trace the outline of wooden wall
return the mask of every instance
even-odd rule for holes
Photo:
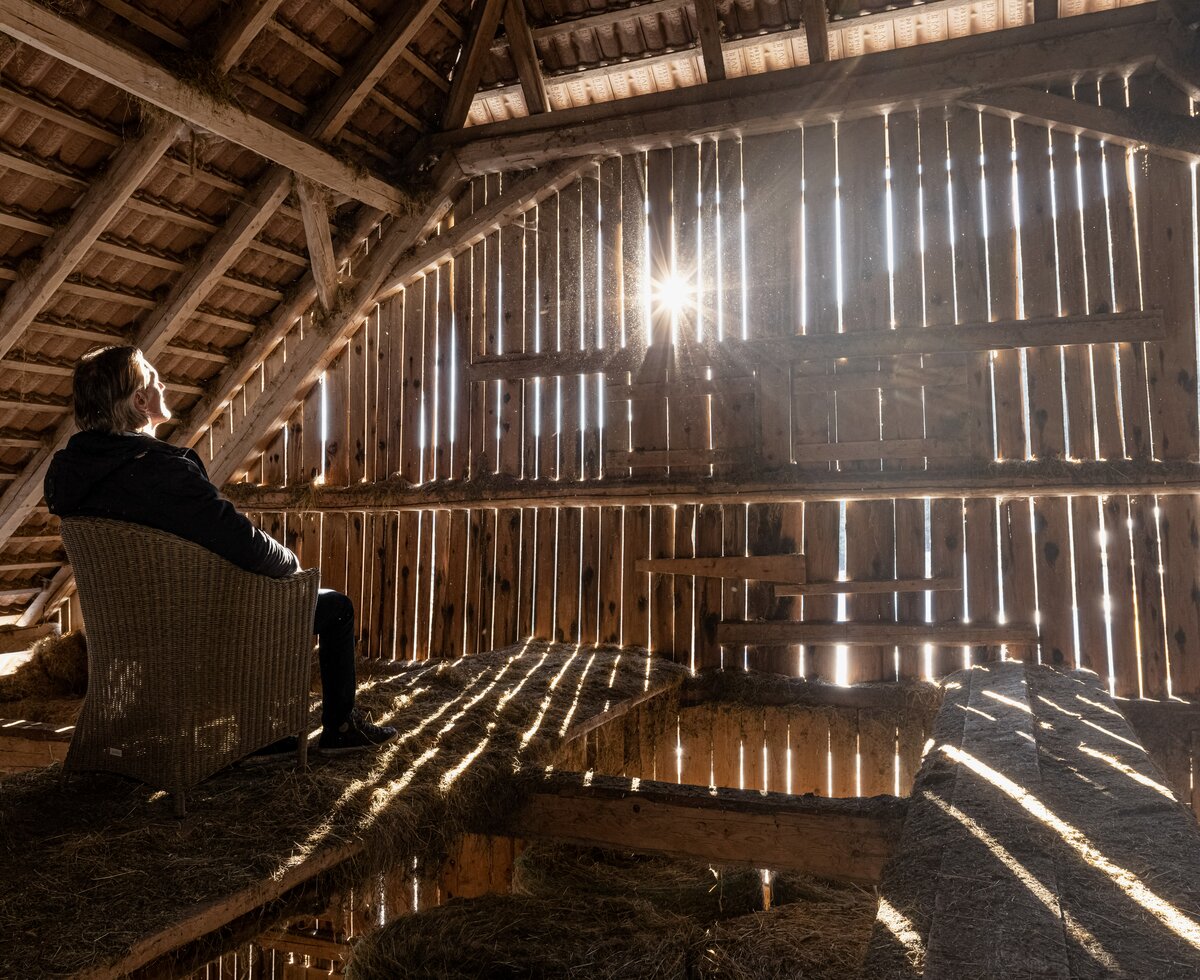
[[[725,503],[649,506],[575,506],[572,493],[594,481],[764,474],[941,470],[974,461],[1018,468],[1024,460],[1197,460],[1195,178],[1186,163],[999,116],[950,106],[601,160],[563,189],[417,279],[368,319],[249,475],[267,484],[472,481],[478,505],[425,511],[257,513],[254,517],[359,604],[363,652],[383,659],[452,656],[504,645],[523,635],[642,644],[696,667],[727,663],[846,681],[939,675],[980,654],[961,648],[719,648],[712,629],[721,618],[872,622],[1037,622],[1040,660],[1095,668],[1120,696],[1200,695],[1199,539],[1195,496],[955,497],[832,502]],[[1097,342],[1055,346],[1052,323],[1033,347],[966,354],[930,350],[905,356],[793,360],[747,355],[758,340],[936,328],[1082,315],[1094,318]],[[762,583],[635,572],[637,558],[767,554],[803,550],[811,579],[959,577],[960,591],[778,598]],[[1062,95],[1093,102],[1193,111],[1188,99],[1155,78],[1090,82]],[[490,507],[488,483],[506,477],[562,491],[543,507]],[[1166,340],[1130,340],[1109,314],[1162,309]],[[478,179],[457,209],[460,216],[503,192],[506,176]],[[487,363],[500,380],[469,381],[467,360]]]

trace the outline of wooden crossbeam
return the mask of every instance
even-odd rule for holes
[[[504,23],[511,54],[517,70],[528,114],[546,113],[550,106],[532,35],[526,14],[524,0],[507,0],[504,15]]]
[[[877,883],[899,837],[907,804],[898,798],[836,799],[691,786],[652,781],[633,783],[626,778],[576,773],[557,773],[538,780],[529,799],[499,824],[481,829],[520,837],[710,861],[714,863],[797,871],[827,879],[866,884]]]
[[[658,450],[634,450],[630,451],[612,450],[605,454],[606,467],[620,469],[659,468],[664,466],[685,467],[743,462],[749,458],[751,450],[743,448],[708,449],[681,448]]]
[[[1102,106],[1026,87],[1014,87],[988,91],[960,100],[963,105],[990,113],[1034,121],[1082,135],[1130,147],[1143,148],[1190,165],[1200,159],[1200,119],[1146,107],[1135,110],[1122,107]]]
[[[793,459],[798,463],[892,459],[917,459],[921,458],[942,459],[962,456],[965,450],[964,442],[950,439],[917,438],[911,439],[878,440],[797,445],[792,448]]]
[[[1028,84],[1110,70],[1129,71],[1155,62],[1158,52],[1169,45],[1170,26],[1156,22],[1154,10],[1129,7],[1086,16],[757,75],[486,125],[427,137],[428,150],[433,153],[453,148],[460,164],[468,174],[529,165],[580,153],[621,153],[653,145],[665,145],[736,128],[748,133],[878,114],[883,109],[899,110],[954,101],[981,89]]]
[[[177,78],[145,54],[88,31],[85,27],[29,0],[0,0],[0,30],[12,37],[127,92],[167,112],[268,158],[273,162],[380,210],[401,213],[409,207],[409,196],[392,185],[339,160],[313,140],[275,122],[229,104],[220,103]]]
[[[717,625],[717,642],[728,645],[834,644],[852,646],[880,646],[930,644],[940,646],[978,645],[991,646],[1002,644],[1028,646],[1038,642],[1038,628],[1029,624],[890,623],[834,623],[775,621],[724,621]]]
[[[763,363],[860,357],[882,357],[911,354],[975,353],[992,350],[1163,340],[1167,334],[1161,311],[1005,320],[944,328],[877,330],[848,333],[690,343],[685,351],[698,364],[707,357],[751,371]],[[641,349],[625,348],[584,352],[517,354],[477,358],[466,370],[471,381],[504,380],[635,369],[646,359],[663,357],[653,347]]]
[[[795,585],[776,585],[773,590],[776,596],[859,594],[884,594],[935,591],[961,591],[962,583],[960,579],[948,577],[876,580],[808,581]]]
[[[490,481],[486,487],[474,486],[470,481],[440,482],[422,486],[384,482],[343,487],[313,487],[306,485],[284,488],[229,484],[223,491],[245,509],[323,512],[376,512],[486,506],[493,507],[690,505],[702,498],[706,504],[780,503],[931,498],[1061,497],[1111,494],[1200,494],[1200,464],[1184,461],[1079,461],[1033,460],[916,471],[820,474],[792,469],[742,475],[739,479],[703,478],[575,483],[548,481]]]
[[[683,558],[669,559],[637,559],[634,564],[635,571],[680,575],[760,581],[793,585],[804,582],[807,574],[805,556],[801,554],[782,555]]]

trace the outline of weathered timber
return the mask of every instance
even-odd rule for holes
[[[793,450],[793,457],[797,463],[810,463],[814,462],[928,458],[933,459],[960,458],[965,454],[966,446],[963,440],[928,438],[912,439],[892,439],[797,445]]]
[[[468,116],[473,98],[477,90],[491,45],[506,5],[505,0],[482,0],[473,5],[469,35],[457,65],[442,122],[443,128],[452,131],[463,126]]]
[[[706,670],[686,682],[680,692],[680,707],[727,702],[763,706],[827,707],[899,712],[908,710],[914,703],[940,705],[942,689],[936,684],[914,681],[888,682],[871,682],[845,686],[793,677],[738,669],[736,683],[729,683],[726,676],[731,670]]]
[[[1190,164],[1200,158],[1200,119],[1142,106],[1135,109],[1103,106],[1031,88],[1015,87],[987,91],[960,100],[961,104],[986,112],[1043,123],[1073,133],[1137,149],[1144,149]]]
[[[944,646],[1008,644],[1014,646],[1029,646],[1038,643],[1038,630],[1034,624],[887,623],[839,623],[764,621],[725,621],[717,625],[717,642],[730,645],[766,645],[822,643],[855,646],[908,645],[925,643]]]
[[[940,591],[961,591],[962,583],[959,578],[935,577],[886,580],[809,581],[798,585],[777,585],[774,590],[776,595],[883,594],[909,592]]]
[[[1040,497],[1119,493],[1172,495],[1200,493],[1200,465],[1188,462],[1138,461],[1093,461],[1071,462],[1051,460],[998,463],[933,471],[903,471],[874,474],[814,473],[794,469],[730,479],[614,480],[603,485],[582,484],[566,488],[554,482],[490,479],[435,482],[416,487],[402,481],[359,484],[341,488],[307,486],[260,487],[249,484],[227,484],[224,493],[248,510],[378,511],[457,507],[476,505],[535,506],[559,504],[644,506],[649,504],[723,503],[865,500],[931,497]]]
[[[760,363],[863,357],[881,357],[911,354],[942,354],[1160,340],[1167,335],[1162,313],[1153,310],[1144,312],[1031,318],[922,329],[873,330],[858,332],[690,343],[685,352],[694,362],[703,363],[704,357],[721,359],[715,363],[742,364],[748,374]],[[662,355],[653,344],[648,350],[630,348],[572,353],[548,353],[476,358],[466,371],[471,381],[483,381],[635,369],[646,359]]]
[[[330,224],[328,203],[324,190],[307,178],[297,177],[295,187],[299,200],[311,268],[321,306],[327,311],[331,311],[336,301],[338,273]]]
[[[532,796],[497,827],[481,828],[493,832],[507,832],[525,839],[544,839],[747,866],[799,871],[834,880],[870,884],[877,881],[899,835],[907,802],[893,797],[841,800],[692,786],[653,781],[633,781],[619,777],[558,773],[534,781]]]
[[[533,37],[526,14],[524,0],[507,0],[504,13],[504,24],[511,54],[517,70],[528,113],[532,115],[549,110],[549,103]]]
[[[830,47],[828,33],[828,17],[825,3],[821,0],[803,0],[801,4],[805,30],[805,37],[810,63],[828,62],[830,58]]]
[[[452,148],[463,170],[471,174],[540,163],[576,154],[612,153],[682,142],[706,134],[739,128],[743,133],[777,130],[875,114],[885,106],[893,111],[954,101],[982,88],[1027,84],[1103,71],[1130,70],[1152,63],[1168,39],[1168,27],[1154,22],[1154,12],[1124,9],[911,48],[710,83],[706,85],[486,125],[430,137],[427,148],[434,153]]]
[[[777,583],[795,584],[804,582],[806,578],[806,562],[803,554],[783,554],[746,557],[706,557],[663,559],[638,559],[634,564],[635,571],[706,577],[741,579]]]
[[[693,0],[693,6],[699,30],[701,50],[706,82],[722,81],[726,76],[721,40],[721,26],[715,0]]]
[[[610,468],[626,468],[630,469],[672,467],[689,467],[712,464],[726,464],[744,461],[750,457],[750,451],[745,448],[715,449],[652,449],[625,451],[619,450],[611,450],[605,454],[606,466]]]

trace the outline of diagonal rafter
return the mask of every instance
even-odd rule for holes
[[[28,0],[0,0],[0,31],[185,120],[350,197],[383,211],[402,212],[409,202],[402,190],[372,175],[360,173],[355,167],[338,159],[314,140],[278,123],[217,100],[180,80],[146,55],[90,32],[83,26]]]
[[[527,16],[524,0],[508,0],[503,17],[511,55],[516,66],[527,110],[530,115],[549,111],[550,106],[543,76],[538,61],[537,53]]]
[[[278,208],[288,193],[293,176],[290,170],[275,165],[268,170],[249,199],[239,204],[221,230],[206,245],[200,255],[176,281],[163,303],[140,329],[134,342],[152,358],[161,352]],[[378,58],[390,64],[437,7],[429,0],[403,5],[372,40],[358,62],[337,85],[309,123],[309,133],[320,140],[330,138],[370,92],[361,80],[370,76]],[[63,448],[75,429],[68,418],[0,496],[0,546],[8,540],[40,500],[46,471],[55,452]],[[219,68],[227,71],[238,61],[263,23],[271,16],[282,0],[251,0],[245,12],[235,20],[230,34],[218,44]],[[275,317],[287,330],[313,301],[315,290],[310,294],[298,286],[278,308]],[[69,569],[63,569],[29,608],[33,621],[49,603],[51,607],[71,583]],[[262,338],[251,337],[214,386],[218,394],[240,365],[257,358]],[[365,209],[348,240],[351,244],[361,238],[380,217],[374,209]],[[203,399],[198,408],[224,402],[228,394],[217,400]],[[344,258],[349,249],[343,248],[337,260]],[[98,227],[93,238],[105,229]]]
[[[490,48],[506,6],[506,0],[475,0],[472,10],[470,30],[460,58],[455,68],[442,128],[447,131],[460,129],[467,119],[474,96],[478,89],[486,61],[490,54]]]

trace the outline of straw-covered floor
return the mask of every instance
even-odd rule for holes
[[[355,944],[349,969],[351,980],[390,980],[418,976],[427,980],[466,980],[480,977],[565,978],[612,980],[631,978],[754,980],[842,980],[857,976],[877,908],[874,893],[853,886],[825,884],[792,873],[774,876],[771,909],[764,912],[763,877],[754,869],[712,868],[706,864],[540,844],[523,853],[514,872],[514,895],[457,901],[397,920]]]
[[[462,829],[506,810],[519,792],[514,767],[546,765],[572,726],[622,702],[679,680],[683,668],[637,651],[532,641],[466,659],[379,670],[360,682],[359,703],[380,722],[396,724],[402,736],[380,753],[327,759],[317,756],[307,772],[293,766],[232,768],[214,776],[189,794],[187,820],[173,820],[167,796],[110,776],[81,776],[62,786],[58,767],[0,779],[0,852],[9,885],[0,894],[0,976],[61,976],[118,959],[137,943],[201,908],[264,880],[277,880],[291,869],[342,845],[359,845],[355,854],[324,877],[330,892],[414,856],[435,863]]]

